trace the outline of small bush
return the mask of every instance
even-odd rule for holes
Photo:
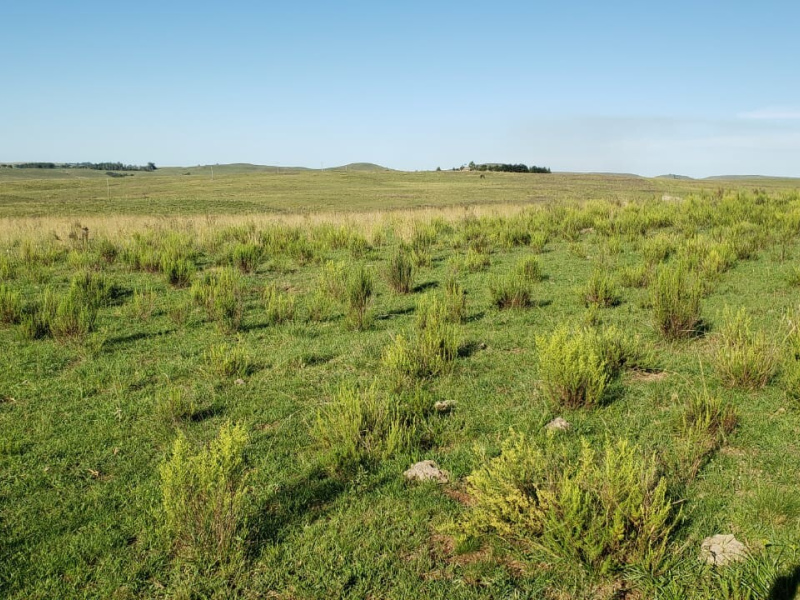
[[[327,320],[330,316],[332,311],[331,300],[327,293],[322,288],[317,288],[307,297],[306,301],[308,312],[308,320],[312,322],[321,322]]]
[[[467,251],[464,260],[464,268],[470,272],[478,272],[487,269],[491,263],[488,252],[480,251],[470,247]]]
[[[74,296],[78,300],[96,308],[106,305],[112,298],[115,292],[115,288],[102,273],[87,270],[77,274],[71,279],[69,294]]]
[[[25,309],[21,318],[19,327],[20,337],[25,340],[33,340],[42,338],[51,334],[51,325],[55,315],[58,304],[58,299],[52,289],[46,288],[38,301]]]
[[[573,331],[562,325],[549,336],[537,336],[536,341],[538,356],[539,377],[544,391],[549,400],[559,405],[569,407],[593,406],[601,403],[609,378],[608,368],[599,351],[595,334],[588,330],[580,329]]]
[[[142,321],[146,321],[152,316],[155,311],[156,298],[157,298],[156,292],[150,287],[147,287],[139,289],[135,289],[133,293],[130,305],[130,313],[136,318]]]
[[[12,290],[3,285],[0,285],[0,322],[10,324],[18,323],[22,319],[23,313],[21,294],[17,291]]]
[[[367,311],[373,294],[374,284],[374,280],[371,274],[363,265],[360,265],[353,269],[350,275],[347,279],[346,288],[346,295],[348,315],[348,320],[351,326],[357,330],[363,330],[368,326]]]
[[[687,274],[684,267],[679,263],[675,266],[667,265],[663,266],[657,270],[651,290],[651,301],[654,321],[657,329],[667,338],[674,339],[689,337],[697,333],[700,323],[700,303],[702,292],[702,286],[698,279]]]
[[[412,290],[413,280],[413,265],[411,259],[404,250],[399,250],[390,257],[386,270],[386,278],[391,288],[396,292],[402,294],[407,294]]]
[[[530,246],[533,251],[537,253],[542,253],[544,250],[549,240],[549,234],[544,231],[536,231],[531,235]]]
[[[155,397],[155,410],[158,417],[163,423],[171,425],[176,425],[182,421],[194,417],[199,411],[197,399],[191,390],[181,387],[170,386],[163,389],[158,390]]]
[[[202,278],[194,280],[191,290],[191,295],[196,304],[204,308],[210,319],[216,321],[225,331],[237,331],[241,326],[243,311],[243,303],[244,283],[239,273],[234,268],[224,268],[217,272],[205,273]]]
[[[645,239],[642,243],[641,250],[644,258],[647,265],[655,265],[664,262],[676,249],[676,245],[673,239],[663,234],[660,234],[650,238]]]
[[[346,301],[347,281],[347,265],[342,262],[336,263],[329,261],[324,265],[320,279],[320,288],[324,290],[332,298],[337,301],[342,302]]]
[[[613,280],[610,276],[599,270],[595,270],[590,277],[580,294],[582,300],[585,306],[595,305],[599,307],[610,307],[619,304],[620,298]]]
[[[196,453],[181,431],[173,445],[171,455],[160,467],[161,485],[166,530],[171,540],[173,551],[181,558],[195,564],[198,568],[211,571],[232,566],[243,558],[243,541],[246,529],[249,495],[244,458],[244,451],[248,443],[248,435],[242,426],[226,424],[221,427],[217,437]]]
[[[253,273],[257,270],[258,266],[262,260],[264,253],[264,247],[253,242],[246,242],[244,243],[236,243],[233,247],[230,254],[230,263],[244,273]]]
[[[396,336],[394,342],[384,350],[383,363],[388,371],[399,377],[423,378],[438,375],[450,369],[457,355],[459,343],[454,326],[448,322],[447,308],[436,296],[430,295],[421,298],[417,308],[417,324],[414,334],[408,337],[401,334]]]
[[[789,286],[794,287],[800,287],[800,266],[793,265],[790,269],[786,276],[786,280]]]
[[[491,279],[489,283],[489,290],[491,303],[499,309],[514,309],[527,308],[533,304],[532,294],[530,284],[516,273],[512,272],[503,276],[498,276]]]
[[[50,331],[55,338],[83,338],[93,330],[99,307],[73,288],[57,304],[55,312],[50,321],[49,326]]]
[[[717,450],[725,441],[726,437],[735,429],[738,419],[735,410],[718,396],[711,396],[705,388],[702,392],[689,395],[680,417],[678,425],[679,439],[676,444],[679,454],[679,471],[684,478],[693,479],[711,454]]]
[[[464,323],[467,318],[467,295],[465,290],[452,274],[445,280],[444,291],[445,289],[444,300],[444,310],[448,321],[457,324]]]
[[[295,302],[293,296],[273,285],[270,285],[265,288],[263,295],[263,299],[266,311],[267,321],[270,325],[276,325],[293,320],[295,315]]]
[[[96,246],[95,250],[102,260],[107,264],[112,264],[116,261],[119,251],[116,245],[105,237],[96,242]]]
[[[544,276],[542,272],[541,265],[537,257],[532,256],[523,259],[516,265],[516,274],[523,280],[529,282],[539,282],[543,280]]]
[[[536,445],[521,435],[513,434],[503,443],[501,455],[487,461],[467,478],[468,492],[475,502],[460,523],[460,530],[468,536],[493,534],[544,560],[560,559],[569,567],[610,575],[628,566],[657,567],[663,558],[677,515],[667,491],[667,481],[658,474],[655,455],[643,455],[639,448],[624,440],[607,440],[599,454],[584,439],[579,457],[567,457],[563,449]]]
[[[624,369],[637,369],[647,371],[655,369],[656,365],[656,359],[653,353],[640,337],[629,334],[612,325],[595,331],[595,341],[596,347],[610,377],[618,376]]]
[[[9,254],[0,253],[0,281],[8,281],[14,279],[17,274],[17,267],[16,262]]]
[[[177,258],[166,254],[161,260],[160,267],[165,276],[168,283],[173,286],[181,288],[188,286],[195,274],[195,265],[191,260],[184,258]]]
[[[719,336],[719,342],[714,357],[715,367],[722,381],[726,386],[753,389],[764,387],[776,373],[778,366],[778,357],[777,350],[767,339],[763,331],[755,334],[751,331],[751,321],[743,308],[735,313],[727,306],[723,313]]]
[[[362,392],[350,387],[342,387],[331,402],[319,410],[312,428],[312,434],[319,444],[329,452],[333,463],[340,469],[349,469],[373,460],[380,460],[410,449],[417,434],[415,421],[404,417],[399,405],[391,400],[379,397],[374,387]]]
[[[650,277],[650,272],[648,266],[644,264],[637,264],[624,267],[619,271],[619,281],[624,287],[637,288],[642,288],[648,285]]]
[[[212,372],[221,377],[244,377],[250,372],[251,366],[251,360],[246,350],[243,345],[240,343],[235,345],[223,344],[210,347],[204,354],[205,360]]]

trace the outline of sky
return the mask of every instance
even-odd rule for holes
[[[700,177],[725,174],[800,175],[800,1],[679,0],[663,3],[641,1],[525,2],[249,2],[206,3],[176,1],[113,3],[24,1],[0,9],[0,162],[39,161],[67,162],[100,161],[182,166],[238,162],[286,166],[329,167],[354,162],[372,162],[402,170],[447,169],[473,161],[536,164],[558,171],[627,172],[650,176],[671,173]]]

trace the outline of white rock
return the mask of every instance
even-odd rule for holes
[[[235,385],[244,385],[245,383],[245,381],[243,379],[239,378],[234,381]]]
[[[703,540],[701,547],[701,559],[707,563],[719,566],[723,566],[733,562],[744,560],[747,556],[747,548],[731,534],[717,534]]]
[[[545,425],[545,428],[550,431],[561,430],[565,431],[571,429],[571,424],[567,421],[561,417],[556,417]]]
[[[412,465],[409,469],[404,472],[405,479],[409,481],[428,481],[432,480],[441,483],[447,483],[449,480],[449,475],[446,471],[439,469],[438,465],[433,460],[425,460]]]
[[[438,401],[434,404],[434,408],[437,412],[442,413],[447,413],[453,410],[455,406],[454,402],[447,400],[441,400],[443,401]]]

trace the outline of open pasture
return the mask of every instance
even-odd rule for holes
[[[792,180],[697,181],[609,176],[367,172],[228,173],[220,169],[213,182],[204,174],[152,173],[106,182],[103,177],[14,179],[0,171],[0,593],[9,598],[257,598],[793,598],[800,579],[798,473],[800,466],[800,192]],[[701,541],[715,534],[732,534],[748,548],[742,560],[716,567],[701,561]],[[419,460],[434,460],[448,481],[406,482],[402,472]],[[544,427],[558,416],[570,423],[565,431]]]

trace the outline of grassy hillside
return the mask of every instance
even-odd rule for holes
[[[57,598],[793,598],[799,581],[800,502],[797,498],[800,360],[800,191],[786,181],[748,182],[728,191],[707,182],[579,175],[349,172],[242,173],[216,179],[155,173],[111,181],[112,201],[93,195],[100,179],[0,180],[0,557],[0,596],[12,599]],[[713,567],[698,559],[703,538],[731,533],[749,549],[746,560]],[[448,482],[407,483],[402,472],[424,459],[446,470]],[[556,416],[571,423],[564,432],[544,428]]]

